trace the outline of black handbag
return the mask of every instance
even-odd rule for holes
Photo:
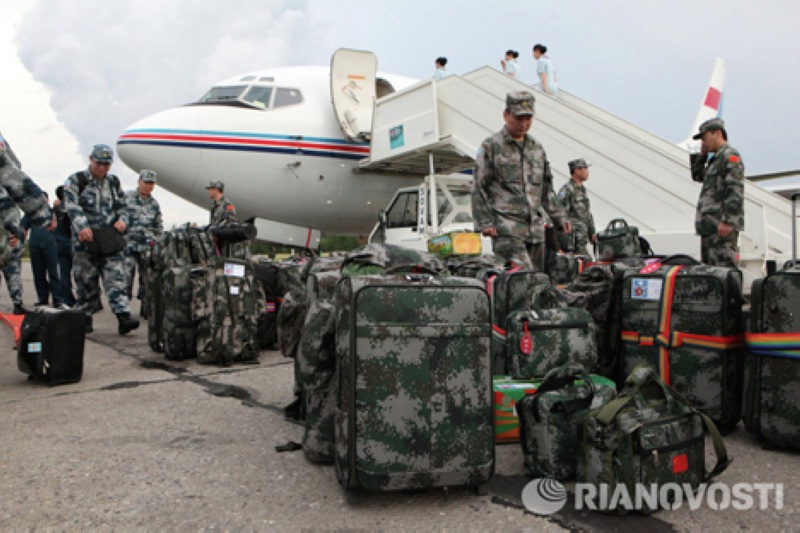
[[[93,241],[84,243],[89,254],[103,257],[113,255],[125,249],[127,242],[124,236],[112,226],[104,227],[91,228],[93,235]]]

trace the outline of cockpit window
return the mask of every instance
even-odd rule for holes
[[[293,88],[277,88],[273,86],[255,85],[238,85],[234,86],[215,86],[196,102],[188,105],[229,105],[265,109],[283,107],[301,103],[303,99],[301,91]]]
[[[247,87],[246,85],[242,85],[238,86],[224,86],[214,87],[198,101],[204,103],[217,102],[229,102],[233,100],[237,100]]]
[[[252,86],[247,92],[243,98],[245,102],[251,103],[261,108],[268,108],[270,105],[270,100],[273,88],[272,87],[256,86]]]
[[[276,91],[275,100],[272,107],[282,107],[297,104],[302,102],[302,95],[299,90],[295,89],[279,88]]]

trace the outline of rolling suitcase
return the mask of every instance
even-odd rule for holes
[[[621,294],[621,340],[623,373],[628,374],[639,364],[648,364],[657,369],[660,378],[687,398],[699,409],[712,418],[723,431],[732,429],[741,417],[742,370],[742,315],[741,272],[735,269],[696,264],[691,266],[654,263],[639,270],[629,269],[623,275]]]
[[[796,227],[793,233],[793,260],[781,270],[753,282],[750,326],[746,336],[744,415],[745,426],[748,431],[759,435],[772,445],[784,447],[800,448],[800,358],[800,267],[797,263],[796,250]],[[796,202],[798,195],[793,195],[792,220],[796,222]]]
[[[337,284],[334,298],[337,371],[335,418],[335,463],[337,478],[351,502],[357,490],[380,491],[463,485],[481,488],[494,472],[494,442],[492,386],[490,367],[490,306],[488,296],[480,283],[466,278],[436,277],[420,274],[378,275],[344,278]]]
[[[21,328],[17,361],[19,370],[34,378],[50,385],[78,382],[82,379],[86,316],[83,311],[74,309],[68,310],[39,309],[26,315]]]
[[[533,289],[537,287],[550,285],[550,278],[546,273],[530,270],[523,270],[519,266],[505,271],[487,270],[478,274],[478,279],[486,282],[486,290],[490,297],[492,306],[492,372],[496,375],[504,375],[508,373],[508,345],[507,341],[508,325],[508,319],[514,311],[523,310],[529,307]]]

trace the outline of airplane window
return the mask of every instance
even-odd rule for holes
[[[244,101],[255,105],[261,108],[269,108],[273,87],[253,86],[247,92],[243,98]]]
[[[276,108],[297,104],[302,102],[302,95],[300,91],[296,89],[278,88],[276,91],[275,99],[273,105]]]
[[[224,86],[214,87],[199,100],[199,102],[222,102],[234,100],[237,100],[247,87],[245,84],[240,86]]]
[[[252,81],[255,80],[256,77],[252,75],[248,75],[241,78],[240,81],[244,82],[248,81]]]

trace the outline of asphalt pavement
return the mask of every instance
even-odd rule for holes
[[[313,465],[300,451],[278,452],[275,446],[302,441],[302,427],[284,419],[283,408],[292,398],[293,362],[274,351],[262,351],[259,364],[222,368],[200,365],[195,361],[171,362],[148,348],[145,324],[125,337],[117,334],[116,319],[107,308],[95,317],[94,332],[86,336],[83,380],[76,384],[48,387],[27,379],[17,368],[10,329],[0,327],[0,530],[56,529],[61,530],[185,530],[342,531],[449,530],[522,531],[592,530],[603,531],[667,531],[796,530],[796,495],[800,493],[800,459],[796,452],[767,450],[740,426],[725,438],[733,463],[716,481],[728,485],[759,482],[783,484],[783,509],[776,509],[774,497],[763,509],[711,509],[707,504],[692,512],[687,506],[646,516],[619,516],[575,509],[572,497],[561,511],[543,518],[528,512],[522,502],[522,490],[531,479],[525,475],[519,444],[497,445],[496,473],[483,497],[466,488],[364,495],[355,506],[346,502],[332,466]],[[36,301],[28,262],[23,267],[26,302]],[[0,299],[0,312],[10,312],[11,305],[4,287]],[[707,461],[712,464],[713,448],[707,439]]]

